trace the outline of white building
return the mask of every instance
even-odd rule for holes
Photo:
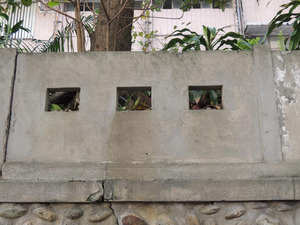
[[[266,31],[267,25],[280,9],[280,5],[288,2],[291,0],[233,0],[227,6],[224,12],[217,8],[215,8],[210,4],[203,2],[195,6],[189,11],[184,13],[179,9],[180,5],[180,0],[166,0],[160,12],[150,12],[150,17],[140,19],[134,23],[134,32],[141,33],[139,32],[148,33],[155,32],[155,37],[150,39],[138,38],[133,45],[132,49],[137,51],[142,50],[150,50],[154,48],[159,50],[167,40],[164,38],[174,31],[174,28],[178,29],[187,28],[200,34],[202,31],[202,25],[219,28],[226,27],[225,30],[239,32],[251,37],[263,36]],[[34,3],[30,8],[23,7],[16,13],[15,20],[24,19],[24,26],[28,28],[32,31],[32,35],[29,35],[24,32],[17,33],[15,37],[24,38],[32,38],[42,40],[48,40],[51,36],[55,35],[57,31],[62,29],[66,23],[66,18],[53,11],[49,10],[42,5]],[[278,30],[270,37],[269,42],[272,48],[278,48]],[[291,33],[291,26],[285,24],[281,29],[285,35]],[[61,6],[61,10],[65,11],[69,14],[74,15],[74,11],[72,11],[72,7],[66,6]],[[135,16],[141,15],[141,10],[135,10]],[[87,15],[91,14],[86,7],[84,14]],[[142,0],[136,0],[136,6],[138,7]],[[86,47],[89,48],[89,42]],[[144,46],[147,42],[149,45]]]

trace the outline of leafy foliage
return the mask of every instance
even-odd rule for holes
[[[205,89],[201,90],[189,90],[189,109],[193,110],[202,109],[220,109],[222,108],[221,101],[221,90],[214,90],[210,89],[208,90]]]
[[[64,112],[73,111],[78,111],[79,109],[79,105],[80,101],[79,96],[79,91],[71,91],[55,92],[55,91],[49,93],[49,107],[48,111],[66,111]]]
[[[73,39],[76,35],[76,26],[75,21],[72,21],[65,27],[63,31],[58,31],[58,32],[55,36],[50,38],[48,41],[43,43],[42,45],[38,46],[37,50],[41,52],[74,52],[74,46]],[[94,19],[92,15],[88,15],[90,16],[82,16],[83,25],[87,33],[90,35],[92,34],[94,27],[94,22],[93,24]]]
[[[151,91],[130,91],[124,90],[118,92],[119,98],[118,102],[118,106],[117,110],[119,111],[123,111],[142,110],[151,110]]]
[[[270,35],[274,30],[274,29],[279,27],[283,25],[284,23],[291,22],[293,23],[292,27],[293,31],[289,37],[288,37],[284,40],[285,48],[288,50],[299,50],[300,48],[300,14],[299,12],[295,12],[295,10],[300,8],[300,0],[294,0],[290,2],[281,6],[283,8],[277,12],[276,16],[273,18],[269,25],[268,31],[264,37],[263,41],[265,41],[266,37]]]
[[[227,4],[229,4],[230,0],[205,0],[205,2],[212,4],[213,4],[213,7],[218,8],[219,8],[223,11],[224,11]],[[187,11],[191,9],[193,5],[199,4],[201,0],[185,0],[183,1],[182,2],[181,8],[183,11]]]
[[[170,35],[167,37],[175,37],[168,42],[162,50],[175,49],[176,51],[180,50],[184,52],[185,51],[199,51],[203,49],[206,50],[214,50],[225,49],[238,50],[239,48],[237,44],[239,40],[245,40],[242,34],[234,32],[230,32],[226,33],[218,38],[217,37],[220,32],[224,32],[224,28],[219,29],[207,27],[208,26],[203,26],[203,35],[192,31],[186,28],[180,30],[176,30]]]
[[[244,50],[250,50],[255,46],[253,45],[259,44],[260,39],[261,38],[257,37],[254,39],[240,39],[236,42],[238,43],[236,44],[239,49]]]
[[[18,31],[23,30],[26,32],[31,32],[26,28],[22,27],[23,21],[22,19],[14,24],[13,25],[9,14],[10,12],[14,13],[17,7],[19,7],[19,4],[14,2],[13,0],[9,0],[4,8],[0,3],[0,48],[17,47],[20,45],[20,41],[17,45],[13,40],[13,35],[18,32]]]
[[[281,29],[280,32],[278,34],[278,46],[281,51],[284,51],[285,49],[285,39],[286,39]]]

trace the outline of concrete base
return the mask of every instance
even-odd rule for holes
[[[0,204],[0,224],[33,225],[77,225],[81,224],[86,225],[251,225],[299,225],[300,219],[300,202],[286,202],[278,201],[276,202],[221,202],[199,203],[105,203],[83,204],[6,204]]]

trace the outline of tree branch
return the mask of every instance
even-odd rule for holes
[[[45,3],[41,0],[37,0],[37,2],[38,2],[45,6],[45,7],[58,13],[74,20],[78,22],[80,22],[80,21],[73,17],[61,11],[54,8],[52,8]]]
[[[141,16],[139,16],[133,21],[129,24],[127,25],[116,33],[117,36],[120,32],[121,32],[129,27],[139,19],[145,12],[146,11],[147,11],[150,4],[149,2],[148,4],[144,9],[142,13],[139,15]]]
[[[101,5],[103,8],[103,10],[106,16],[108,22],[109,20],[110,22],[110,19],[105,6],[103,2],[103,0],[100,0],[101,4]]]
[[[121,14],[128,2],[128,0],[126,0],[124,4],[117,14],[111,19],[109,23],[111,23]]]

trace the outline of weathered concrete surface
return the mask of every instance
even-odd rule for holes
[[[104,181],[104,188],[105,191],[104,196],[105,201],[120,202],[142,202],[146,201],[151,202],[184,202],[215,201],[234,201],[238,199],[244,201],[278,200],[295,200],[294,194],[295,192],[293,181],[292,179],[267,179],[263,180],[237,180],[215,181],[187,180],[161,180],[148,181],[126,180],[120,180]]]
[[[241,162],[257,162],[268,160],[264,154],[260,137],[260,126],[257,81],[258,74],[252,69],[255,63],[252,52],[206,52],[177,55],[168,53],[155,53],[147,54],[141,53],[119,52],[79,54],[32,54],[19,56],[13,108],[13,121],[16,121],[11,128],[7,158],[8,162],[120,162],[124,163],[145,162],[157,163],[164,162],[175,162],[180,163],[203,162],[209,163],[218,162],[234,163]],[[116,112],[116,87],[135,87],[138,86],[152,86],[153,111]],[[203,110],[193,111],[188,109],[188,85],[223,85],[223,110]],[[56,88],[59,87],[81,87],[79,112],[45,112],[45,97],[47,88]],[[274,146],[274,154],[270,159],[279,159],[277,146]]]
[[[300,51],[295,51],[290,53],[274,52],[272,53],[273,57],[274,71],[276,87],[277,100],[280,116],[281,136],[282,148],[284,160],[291,161],[300,160],[299,148],[300,144],[300,122],[299,118],[300,108]]]
[[[1,92],[0,97],[0,103],[1,107],[0,116],[0,170],[5,159],[5,152],[7,137],[9,123],[10,115],[11,97],[13,86],[12,88],[14,77],[16,58],[16,49],[1,49],[0,54],[0,88]]]
[[[77,181],[61,182],[57,181],[47,182],[34,182],[12,181],[0,181],[0,202],[88,202],[101,201],[103,197],[103,190],[101,182],[87,182]]]
[[[283,157],[282,155],[280,137],[280,129],[278,121],[278,116],[276,100],[274,88],[274,79],[273,72],[272,55],[269,46],[260,46],[255,48],[254,49],[254,64],[253,69],[256,76],[257,86],[256,85],[258,97],[257,98],[259,106],[258,111],[258,115],[260,122],[260,135],[262,146],[261,146],[263,157],[263,161],[281,161]]]
[[[0,224],[33,225],[31,224],[56,225],[94,225],[92,224],[101,225],[251,225],[299,225],[300,213],[300,202],[285,202],[281,201],[269,202],[222,202],[200,203],[124,203],[115,203],[109,204],[105,203],[81,204],[0,204]]]

